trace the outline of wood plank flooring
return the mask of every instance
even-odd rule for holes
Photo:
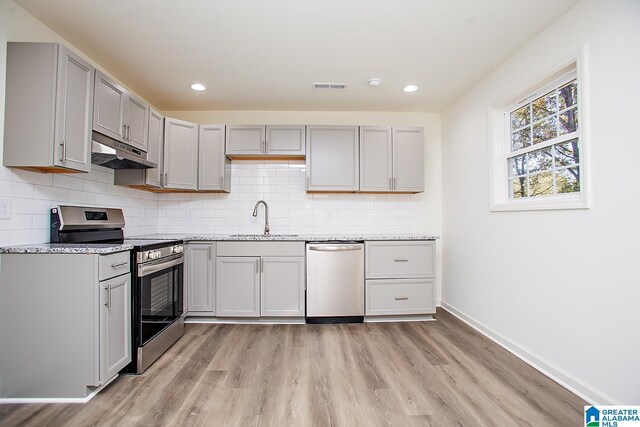
[[[141,376],[121,376],[87,404],[52,404],[0,405],[0,426],[383,426],[565,426],[581,424],[584,404],[582,400],[476,332],[443,310],[439,310],[436,322],[341,325],[232,325],[186,324],[185,336]]]

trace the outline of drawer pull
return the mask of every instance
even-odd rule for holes
[[[406,297],[395,297],[396,302],[397,301],[402,300],[407,300],[410,298]]]
[[[111,267],[115,269],[116,268],[124,266],[128,264],[128,261],[124,261],[122,262],[111,264]]]
[[[394,262],[408,262],[408,259],[394,259]]]

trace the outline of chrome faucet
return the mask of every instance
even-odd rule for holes
[[[259,200],[256,204],[253,211],[253,217],[257,217],[258,213],[258,208],[260,204],[263,204],[265,208],[265,222],[264,235],[267,236],[270,234],[269,223],[268,211],[268,207],[267,203],[263,200]]]

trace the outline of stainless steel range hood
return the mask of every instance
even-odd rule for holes
[[[113,169],[142,169],[157,168],[156,164],[146,159],[146,153],[131,146],[114,140],[93,130],[92,137],[92,164],[98,165]]]

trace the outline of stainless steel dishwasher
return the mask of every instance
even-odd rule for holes
[[[359,242],[324,242],[322,243],[307,243],[306,248],[307,278],[306,285],[306,323],[363,323],[364,309],[364,244]]]

